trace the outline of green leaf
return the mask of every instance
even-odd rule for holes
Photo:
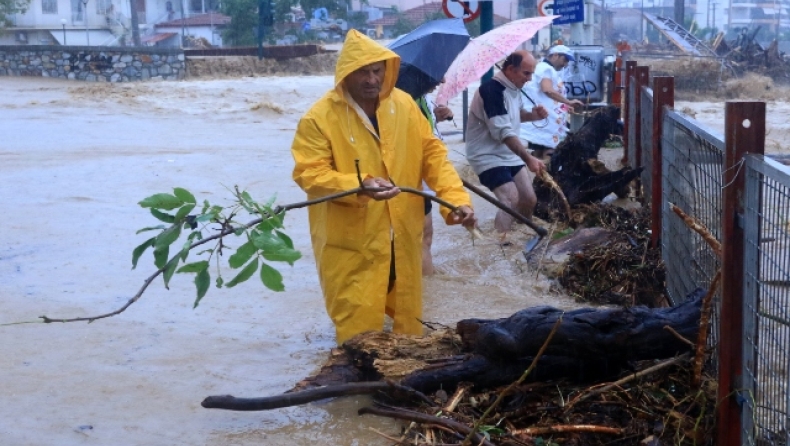
[[[176,267],[181,259],[181,255],[177,255],[170,259],[167,263],[164,269],[163,274],[163,278],[166,289],[169,289],[169,282],[175,272]]]
[[[266,208],[271,209],[271,208],[274,203],[276,199],[277,195],[275,194],[269,200],[268,199],[264,205]]]
[[[144,199],[137,204],[144,208],[152,208],[170,210],[180,207],[185,203],[182,200],[173,195],[165,193],[158,193]]]
[[[154,230],[161,230],[166,228],[168,226],[162,225],[156,225],[158,226],[146,227],[141,229],[136,232],[136,234],[139,234],[143,232]]]
[[[239,247],[234,254],[230,256],[228,261],[230,267],[235,269],[240,267],[249,261],[252,255],[256,253],[257,249],[251,240],[249,241]]]
[[[185,203],[193,204],[197,203],[195,198],[194,195],[184,188],[176,187],[174,190],[174,195]]]
[[[280,272],[275,269],[262,261],[260,272],[260,277],[263,284],[268,288],[274,291],[279,292],[284,291],[285,288],[282,280],[283,278]]]
[[[205,213],[198,216],[197,216],[195,221],[199,223],[205,222],[209,222],[216,218],[216,215],[211,213],[205,214]]]
[[[264,217],[263,221],[256,226],[259,229],[263,231],[271,231],[275,229],[283,227],[283,220],[284,214],[278,214],[268,218]]]
[[[258,269],[258,258],[256,257],[253,261],[249,263],[240,271],[238,275],[225,285],[228,289],[249,279]]]
[[[166,223],[174,223],[175,221],[175,216],[160,211],[156,209],[151,208],[150,211],[153,216],[159,220],[162,221]]]
[[[267,231],[258,231],[252,234],[252,240],[257,248],[264,252],[269,251],[276,251],[287,248],[285,242],[271,232]]]
[[[255,203],[252,199],[250,195],[247,191],[243,191],[240,195],[241,201],[240,199],[240,204],[244,207],[246,211],[252,214],[256,213],[255,212],[255,209],[251,205]]]
[[[197,274],[194,280],[196,286],[197,292],[197,296],[192,309],[197,308],[202,298],[205,296],[210,284],[210,274],[206,268]]]
[[[195,204],[186,204],[180,208],[177,212],[175,216],[175,220],[177,221],[181,221],[183,219],[195,208]]]
[[[275,234],[284,242],[287,247],[293,249],[294,247],[293,240],[292,242],[291,238],[284,233],[280,231],[275,231]]]
[[[135,269],[138,261],[140,257],[147,248],[153,246],[156,237],[152,237],[136,247],[133,251],[133,259],[132,257],[133,268],[131,269]]]
[[[169,245],[165,245],[160,247],[155,247],[154,252],[154,263],[157,268],[163,268],[166,264],[168,260],[169,254]]]
[[[200,213],[203,214],[205,214],[208,210],[210,206],[210,204],[208,200],[204,200],[202,209]]]
[[[300,252],[288,247],[285,241],[280,237],[269,232],[259,232],[254,234],[252,239],[258,249],[262,251],[262,255],[266,260],[275,261],[284,261],[291,265],[302,256]]]
[[[157,248],[164,246],[168,246],[174,242],[178,239],[181,233],[181,225],[174,225],[161,233],[156,237],[155,246]]]
[[[206,260],[195,262],[186,264],[179,268],[176,272],[179,273],[199,273],[200,271],[207,270],[209,266],[209,262]]]

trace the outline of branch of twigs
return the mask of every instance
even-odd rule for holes
[[[475,423],[471,431],[461,444],[468,444],[481,425],[483,425],[487,418],[507,395],[517,387],[522,384],[536,366],[539,359],[544,353],[562,322],[564,316],[560,315],[551,330],[543,344],[533,359],[530,365],[519,378],[519,379],[512,383],[500,393],[494,401],[484,412]]]
[[[447,419],[409,410],[396,408],[370,407],[364,407],[358,410],[358,415],[371,414],[421,423],[424,424],[432,424],[445,427],[462,434],[466,434],[470,438],[477,444],[488,446],[494,445],[481,436],[477,434],[475,430],[466,425],[453,420]]]
[[[548,172],[544,170],[541,173],[540,178],[556,191],[562,202],[569,220],[572,220],[571,208],[567,199],[564,193],[561,188],[558,184]]]
[[[626,429],[592,425],[555,425],[557,426],[537,427],[527,428],[515,430],[510,432],[511,435],[526,435],[530,436],[552,434],[558,433],[581,432],[603,434],[622,435]]]
[[[672,211],[679,216],[688,227],[698,233],[703,239],[713,250],[717,256],[721,257],[722,253],[721,243],[716,239],[705,225],[697,219],[688,215],[681,209],[672,203],[669,203]]]
[[[623,378],[614,382],[601,386],[595,386],[586,392],[581,394],[566,404],[564,408],[564,412],[567,413],[571,407],[580,402],[605,392],[615,387],[618,387],[633,380],[644,376],[688,359],[690,353],[687,352],[676,357],[666,360],[633,374],[630,374]]]
[[[721,279],[721,269],[720,267],[713,279],[707,292],[702,301],[700,322],[693,366],[692,381],[692,386],[696,387],[700,384],[708,335],[712,310],[712,301]]]
[[[245,230],[253,227],[268,219],[290,210],[301,208],[329,201],[364,192],[377,192],[386,191],[388,188],[373,188],[361,186],[356,188],[323,197],[290,204],[276,206],[269,215],[265,215],[240,226],[226,225],[216,234],[202,239],[191,244],[188,249],[189,251],[214,240],[220,239],[241,230]],[[136,294],[132,297],[122,306],[114,311],[93,316],[69,318],[54,318],[44,315],[39,317],[41,323],[92,322],[117,315],[123,312],[140,299],[148,287],[157,277],[163,273],[166,267],[162,267],[146,278]],[[402,192],[418,195],[431,200],[456,212],[460,212],[459,208],[444,200],[426,192],[408,187],[399,187]],[[473,237],[482,237],[475,227],[471,230]],[[180,252],[170,259],[180,255]]]

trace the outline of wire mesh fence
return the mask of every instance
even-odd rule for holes
[[[743,404],[742,445],[790,445],[790,392],[787,387],[790,377],[790,278],[790,169],[766,157],[750,155],[745,161],[746,188],[744,216],[745,255],[744,332],[744,361]]]
[[[662,200],[662,254],[667,270],[667,291],[672,301],[677,303],[697,287],[707,288],[720,266],[720,259],[706,243],[680,220],[669,208],[669,203],[673,203],[685,212],[701,221],[715,237],[720,238],[721,189],[724,143],[722,137],[703,127],[687,115],[673,111],[666,114],[663,125],[662,146],[663,195]],[[711,332],[717,333],[716,326]]]

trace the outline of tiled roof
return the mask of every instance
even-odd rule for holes
[[[193,26],[210,26],[225,25],[230,23],[232,19],[228,16],[220,13],[213,12],[209,13],[196,15],[182,19],[180,18],[156,24],[157,27],[170,27]]]
[[[400,15],[406,19],[414,24],[421,24],[438,13],[444,15],[441,2],[434,2],[424,4],[414,8],[403,11],[402,14],[397,15],[390,15],[368,22],[369,25],[376,26],[391,26],[396,24]],[[494,26],[499,26],[510,21],[510,20],[504,17],[494,14]]]
[[[141,43],[146,44],[152,44],[169,38],[177,35],[177,33],[171,32],[166,33],[158,33],[151,35],[141,37]]]

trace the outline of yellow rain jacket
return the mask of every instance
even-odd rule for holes
[[[335,76],[335,88],[323,96],[300,120],[292,146],[295,163],[293,179],[313,199],[359,187],[355,160],[359,160],[361,178],[391,178],[396,185],[420,189],[423,179],[438,196],[457,206],[472,204],[453,166],[447,159],[447,149],[435,135],[413,99],[407,93],[394,88],[401,60],[396,54],[356,31],[350,30],[338,59]],[[338,344],[361,332],[383,330],[384,312],[394,318],[393,332],[422,335],[421,315],[422,309],[421,246],[424,217],[424,198],[413,194],[401,193],[390,200],[376,201],[364,196],[354,195],[308,207],[313,249],[328,314],[335,324]],[[355,70],[378,61],[385,61],[386,69],[376,115],[379,131],[378,135],[370,120],[344,89],[342,80]],[[394,249],[396,278],[393,289],[388,293],[392,245]],[[447,219],[450,211],[442,207],[442,215]]]

